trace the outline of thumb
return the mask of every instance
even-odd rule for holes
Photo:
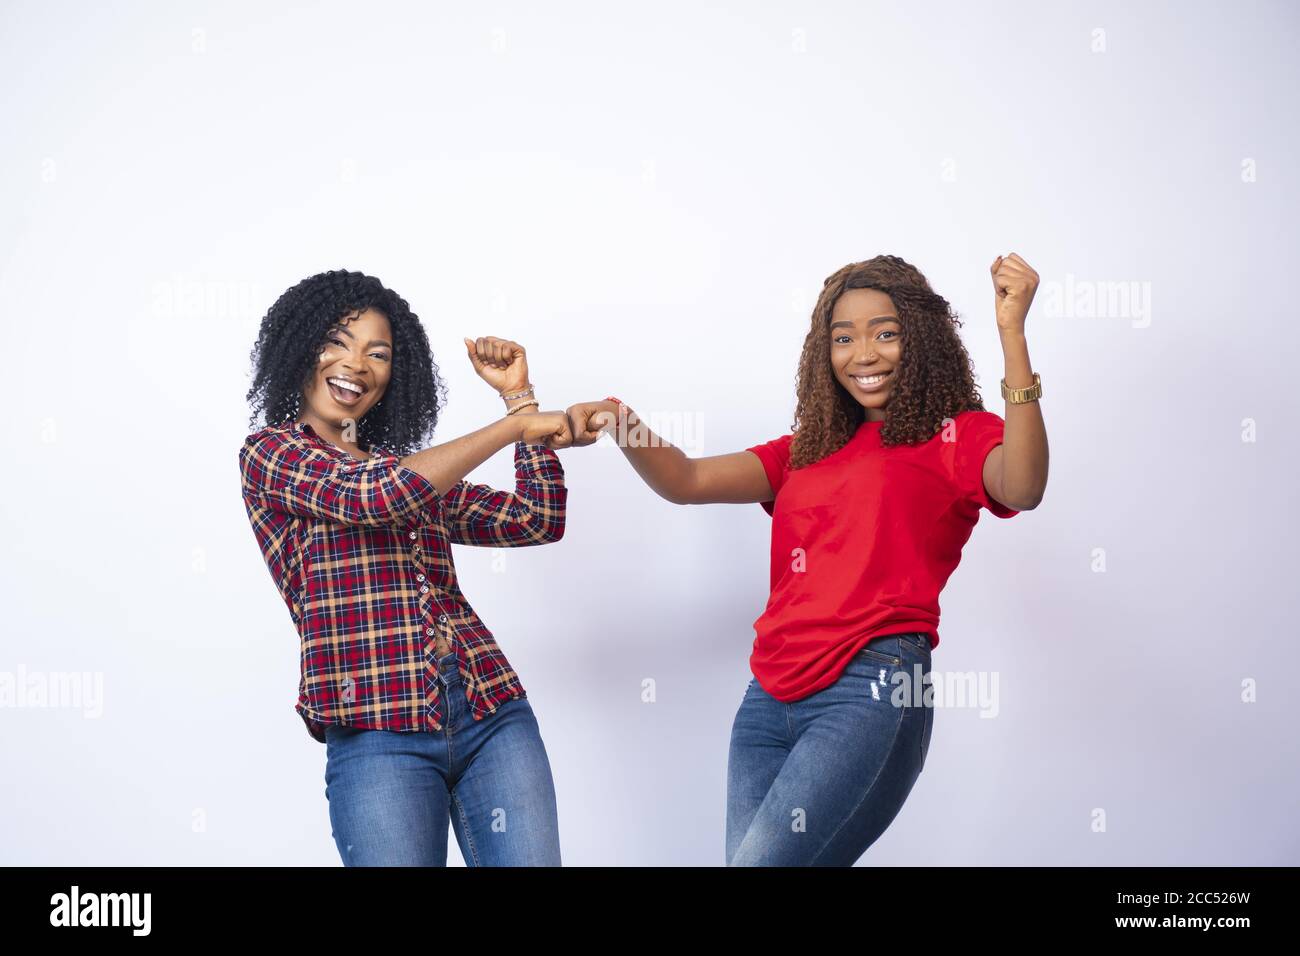
[[[599,412],[588,411],[577,420],[578,429],[574,430],[579,433],[583,439],[598,439],[604,431],[606,425],[610,424],[608,417]]]
[[[467,347],[469,358],[476,371],[482,369],[482,364],[476,353],[474,342],[467,338],[462,338]]]

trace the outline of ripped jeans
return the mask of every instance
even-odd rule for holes
[[[726,862],[733,866],[851,866],[896,817],[923,767],[933,728],[933,706],[924,706],[923,689],[910,680],[919,672],[928,683],[931,647],[924,633],[903,633],[876,638],[858,652],[835,683],[801,700],[783,704],[768,694],[754,679],[750,682],[733,724],[728,761],[726,840]],[[914,691],[896,706],[894,674],[906,674]]]

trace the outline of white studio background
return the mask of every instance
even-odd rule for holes
[[[438,442],[483,426],[501,409],[463,357],[462,335],[499,334],[525,343],[544,408],[619,394],[693,454],[732,452],[789,431],[798,352],[821,280],[844,264],[889,251],[917,264],[961,313],[988,409],[1004,414],[988,264],[1017,250],[1044,278],[1027,327],[1051,444],[1051,481],[1041,508],[1003,522],[985,512],[944,595],[935,669],[997,675],[998,712],[940,708],[927,766],[902,812],[861,864],[1298,864],[1296,704],[1286,679],[1297,670],[1297,323],[1288,282],[1298,253],[1296,3],[737,3],[705,11],[699,5],[323,3],[4,3],[0,11],[0,292],[6,409],[3,580],[0,862],[18,864],[338,864],[324,793],[324,753],[296,716],[298,639],[257,550],[240,501],[236,454],[247,429],[248,357],[259,319],[282,290],[314,272],[343,267],[378,275],[421,315],[451,390]],[[652,495],[609,442],[560,453],[572,492],[565,540],[531,551],[456,550],[465,591],[523,677],[556,773],[565,864],[722,864],[727,744],[767,583],[769,519],[759,506],[675,507]],[[470,476],[511,488],[508,449]],[[85,692],[80,703],[37,696],[64,681]]]

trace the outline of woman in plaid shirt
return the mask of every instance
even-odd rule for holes
[[[249,436],[239,454],[244,504],[260,550],[301,639],[301,678],[296,709],[312,738],[326,745],[326,790],[334,839],[345,865],[446,865],[448,818],[469,865],[560,865],[555,793],[547,754],[523,686],[489,631],[458,588],[450,545],[521,547],[559,541],[564,531],[566,490],[556,450],[572,443],[568,420],[563,412],[542,412],[529,383],[525,350],[516,343],[491,337],[464,341],[474,369],[505,401],[503,417],[476,431],[434,447],[422,447],[436,425],[444,388],[419,319],[400,296],[361,272],[332,271],[310,277],[286,291],[265,315],[253,354],[254,378],[248,397],[260,429]],[[513,494],[463,480],[469,471],[512,442],[517,472]]]

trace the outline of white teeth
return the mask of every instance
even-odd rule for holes
[[[359,385],[339,378],[329,378],[328,382],[346,390],[352,391],[359,395],[364,391]]]
[[[861,384],[867,386],[876,384],[883,380],[889,373],[883,373],[878,375],[868,376],[852,376]]]

